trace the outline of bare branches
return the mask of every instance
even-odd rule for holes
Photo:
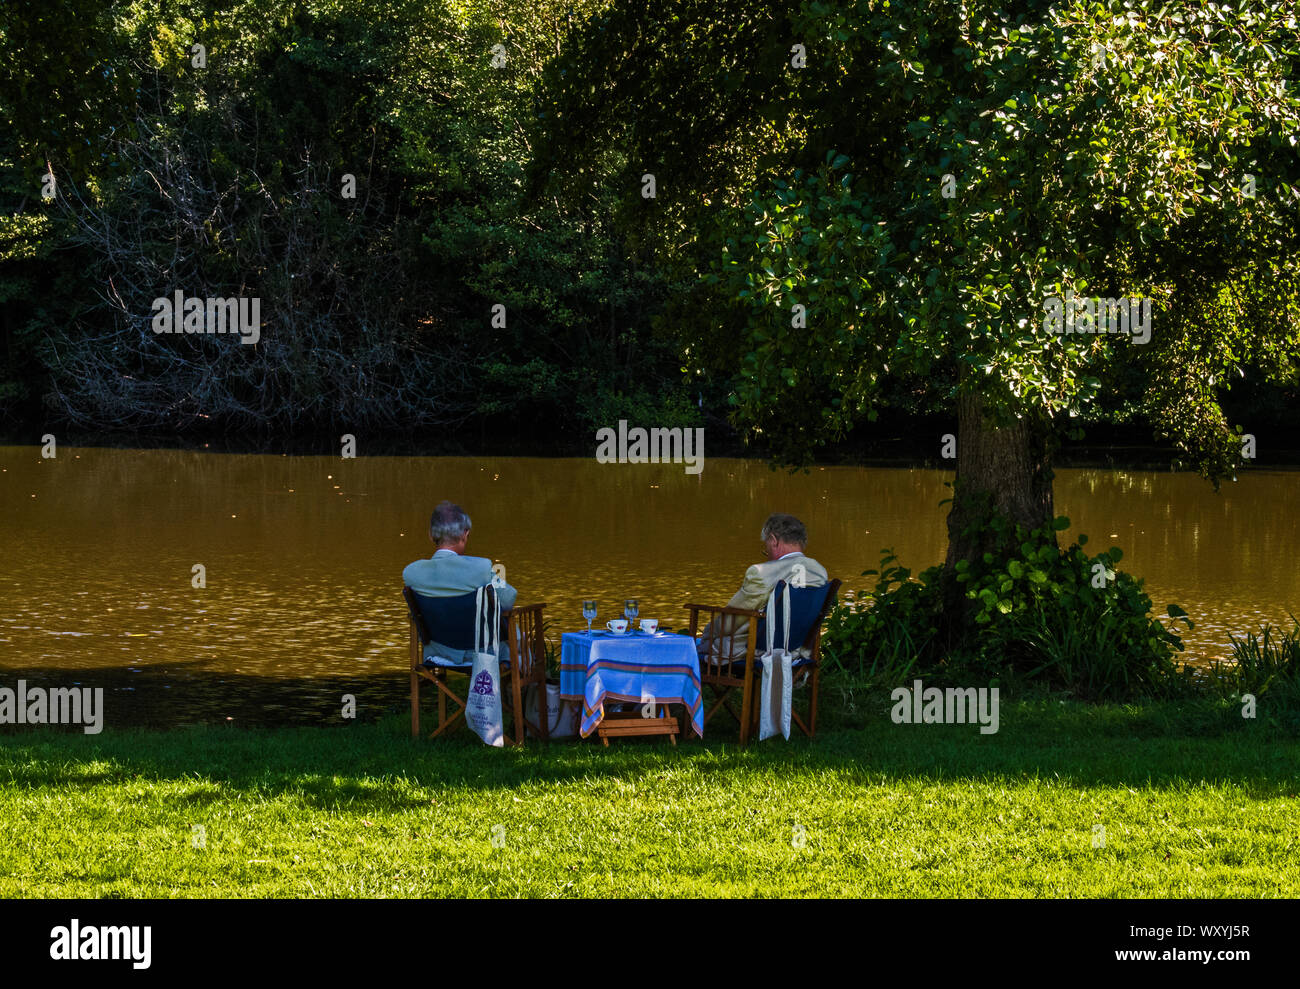
[[[50,346],[53,372],[52,403],[69,421],[85,427],[185,430],[201,423],[245,429],[295,429],[340,424],[396,428],[462,423],[473,412],[467,369],[455,359],[460,333],[415,334],[433,307],[414,270],[418,260],[404,244],[412,241],[370,186],[364,203],[340,200],[331,184],[337,181],[306,147],[273,187],[255,169],[214,168],[212,151],[191,125],[177,126],[160,109],[140,113],[135,134],[115,147],[124,175],[92,196],[74,188],[60,205],[76,229],[72,244],[92,251],[100,302]],[[152,331],[153,300],[181,290],[188,297],[259,297],[264,324],[258,344],[244,346],[237,336],[194,334],[159,335]]]

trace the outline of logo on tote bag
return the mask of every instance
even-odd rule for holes
[[[474,693],[482,695],[489,695],[493,694],[493,687],[492,678],[489,672],[485,670],[480,672],[475,680],[474,689]]]

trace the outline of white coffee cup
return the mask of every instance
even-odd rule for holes
[[[656,634],[658,630],[658,620],[651,618],[642,618],[640,621],[640,627],[642,631],[648,634]]]
[[[626,619],[617,619],[606,622],[606,627],[615,634],[623,634],[627,631],[629,623]]]

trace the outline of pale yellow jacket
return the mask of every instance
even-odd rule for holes
[[[794,586],[797,566],[803,569],[803,586],[820,587],[828,583],[828,572],[817,560],[797,552],[776,560],[752,565],[747,570],[741,587],[728,603],[728,607],[756,610],[765,607],[772,589],[779,581],[784,580]],[[737,618],[731,635],[730,654],[733,659],[743,659],[748,635],[748,620]],[[718,620],[716,617],[704,631],[701,642],[718,634]],[[766,650],[766,641],[756,644],[756,655]],[[798,653],[806,658],[806,651],[800,649]],[[792,649],[799,649],[799,644],[791,643]]]

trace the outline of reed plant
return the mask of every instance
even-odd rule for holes
[[[1265,623],[1258,634],[1248,631],[1242,639],[1232,634],[1233,657],[1231,663],[1215,663],[1213,678],[1223,692],[1238,696],[1249,694],[1259,697],[1269,696],[1300,704],[1300,621],[1291,613],[1292,628],[1288,629]]]

